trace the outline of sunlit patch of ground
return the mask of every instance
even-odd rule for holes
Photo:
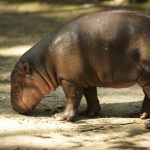
[[[1,148],[8,149],[18,149],[16,148],[24,149],[28,148],[32,149],[84,149],[88,148],[89,149],[93,147],[98,150],[100,149],[122,149],[127,148],[136,149],[134,148],[141,149],[149,149],[145,146],[149,144],[149,137],[150,133],[143,129],[137,119],[130,119],[132,118],[124,119],[118,119],[114,118],[110,119],[100,119],[102,118],[79,121],[75,123],[71,123],[57,122],[47,118],[37,118],[21,117],[16,119],[8,118],[4,118],[5,123],[1,122],[5,127],[0,127],[5,130],[0,133],[1,137],[0,142]],[[113,119],[116,122],[112,122]]]
[[[14,47],[16,46],[9,48],[11,47],[7,48],[0,49],[0,54],[1,58],[3,55],[3,57],[10,56],[20,56],[32,47],[31,45],[28,45],[24,46],[18,46]]]

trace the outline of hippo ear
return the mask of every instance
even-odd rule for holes
[[[29,73],[30,67],[28,63],[24,63],[23,66],[24,73],[27,74]]]

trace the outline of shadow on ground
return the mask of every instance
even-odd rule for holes
[[[137,101],[139,102],[131,102],[123,103],[119,102],[115,103],[108,103],[107,105],[107,101],[105,104],[101,104],[102,109],[98,116],[95,117],[98,118],[108,118],[112,117],[123,118],[139,118],[140,110],[141,105],[142,101]],[[57,102],[57,99],[55,103],[54,100],[49,100],[49,102],[45,104],[43,103],[45,102],[41,102],[40,106],[36,106],[38,107],[28,116],[34,116],[46,117],[54,115],[56,113],[62,112],[63,111],[65,106],[65,102],[62,99],[62,102]],[[86,104],[82,104],[79,112],[86,109]],[[89,118],[82,115],[77,116],[82,120],[83,119],[87,119]],[[63,102],[64,104],[62,104]]]

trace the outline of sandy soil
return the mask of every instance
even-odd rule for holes
[[[23,53],[44,35],[49,32],[58,27],[66,21],[80,14],[97,10],[103,10],[103,8],[87,4],[82,6],[76,5],[58,5],[54,3],[39,3],[35,1],[29,0],[26,2],[22,3],[17,0],[12,1],[8,0],[0,0],[0,150],[58,150],[79,150],[89,149],[101,150],[105,149],[120,150],[124,149],[131,150],[150,150],[150,131],[144,128],[144,121],[139,119],[139,113],[143,97],[143,93],[141,89],[138,85],[125,89],[108,89],[98,88],[98,96],[101,104],[102,110],[96,118],[87,118],[79,115],[77,122],[72,123],[55,121],[52,116],[57,112],[63,111],[65,104],[65,96],[60,86],[56,92],[46,96],[43,100],[29,116],[26,116],[18,114],[12,110],[10,102],[10,78],[9,80],[10,73],[15,63],[22,53]],[[80,111],[86,109],[86,104],[83,96],[80,108]]]

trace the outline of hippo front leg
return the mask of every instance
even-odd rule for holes
[[[143,90],[145,95],[143,103],[142,102],[141,114],[140,118],[143,119],[145,119],[149,117],[150,115],[150,73],[146,72],[144,72],[140,77],[138,81],[139,85],[141,86]]]
[[[83,90],[82,88],[63,80],[62,82],[62,86],[67,100],[66,108],[65,108],[64,112],[55,114],[54,117],[57,120],[59,120],[64,121],[62,120],[70,121],[74,121],[77,115],[79,106],[80,104],[81,99],[83,94]]]

